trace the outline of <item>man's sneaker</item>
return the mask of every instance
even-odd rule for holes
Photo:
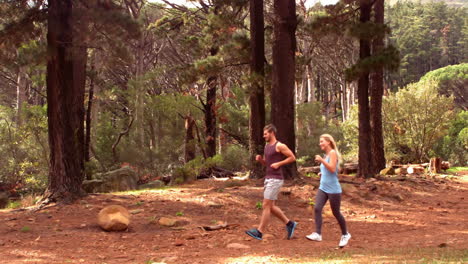
[[[294,231],[297,225],[297,222],[293,221],[289,221],[291,222],[286,225],[287,235],[287,239],[291,239],[293,237]]]
[[[306,236],[307,239],[314,241],[322,241],[322,236],[319,234],[315,232],[314,232],[311,234]]]
[[[339,247],[341,248],[347,245],[350,238],[351,238],[351,234],[349,233],[345,234],[347,235],[342,235],[339,243]]]
[[[262,240],[262,234],[257,228],[253,228],[244,232],[247,232],[245,233],[252,237],[259,240]]]

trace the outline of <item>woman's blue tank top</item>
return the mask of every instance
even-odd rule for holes
[[[324,165],[323,162],[320,166],[320,168],[321,176],[319,189],[327,193],[333,194],[338,193],[342,193],[342,190],[340,184],[338,180],[338,169],[339,165],[337,160],[335,173],[330,172]],[[330,158],[328,155],[326,158],[326,162],[330,162]]]

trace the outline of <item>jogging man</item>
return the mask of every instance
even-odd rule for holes
[[[247,234],[255,239],[262,240],[262,236],[265,231],[272,214],[281,220],[286,226],[287,238],[291,239],[295,230],[297,223],[288,219],[279,207],[275,205],[280,189],[284,182],[284,178],[281,170],[281,166],[291,163],[295,161],[295,157],[291,150],[286,145],[279,142],[276,138],[277,128],[271,124],[264,127],[263,136],[266,142],[264,153],[264,157],[257,155],[255,160],[266,166],[266,175],[264,183],[264,189],[263,210],[260,224],[257,229],[256,227],[246,231]]]

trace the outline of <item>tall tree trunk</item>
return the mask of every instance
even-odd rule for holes
[[[372,176],[371,142],[371,128],[370,123],[369,100],[369,73],[365,72],[359,77],[358,84],[358,106],[359,112],[358,116],[359,124],[359,137],[358,141],[359,149],[359,158],[358,156],[359,163],[358,174],[362,177],[368,178]],[[370,0],[360,0],[360,22],[365,23],[370,20],[371,6]],[[365,39],[360,39],[360,60],[364,59],[370,56],[370,41]]]
[[[347,96],[346,87],[346,83],[345,81],[341,81],[340,84],[340,94],[341,96],[340,100],[342,112],[342,120],[345,121],[347,120],[347,111],[348,113],[347,104]]]
[[[206,153],[208,157],[212,157],[216,155],[216,140],[217,136],[216,117],[216,113],[215,106],[216,108],[217,91],[217,83],[218,79],[217,76],[210,76],[207,81],[207,91],[206,102],[204,106],[205,124],[205,135],[207,148]],[[210,53],[211,56],[215,56],[218,52],[218,48],[212,47]]]
[[[135,44],[136,48],[135,58],[136,66],[133,78],[135,79],[135,87],[133,87],[135,91],[134,104],[134,117],[135,135],[133,135],[136,144],[138,148],[142,150],[146,149],[145,143],[144,141],[145,137],[144,130],[145,123],[144,118],[144,113],[145,105],[144,103],[145,89],[143,77],[145,65],[144,64],[145,54],[144,50],[145,46],[145,35],[143,32]],[[147,1],[123,0],[124,3],[130,15],[137,21],[140,17],[141,12]]]
[[[91,134],[92,113],[94,96],[95,76],[95,64],[96,62],[95,55],[93,52],[93,55],[91,63],[91,76],[89,84],[88,103],[86,113],[85,129],[86,127],[85,136],[85,145],[84,150],[85,152],[84,157],[84,161],[89,163],[90,159]],[[91,180],[92,179],[92,175],[90,172],[86,172],[86,176],[85,174],[87,180]]]
[[[299,91],[296,102],[296,104],[300,104],[308,102],[307,101],[307,86],[308,82],[307,77],[307,73],[306,66],[303,70],[302,78],[301,79],[301,83]]]
[[[250,69],[251,75],[255,76],[249,95],[250,114],[249,123],[249,148],[251,172],[251,178],[260,178],[264,176],[264,171],[262,165],[255,160],[256,154],[263,155],[264,145],[263,132],[263,128],[265,125],[265,109],[264,86],[264,55],[265,51],[264,28],[264,11],[263,0],[250,0],[250,17],[251,25],[250,29],[251,41],[251,54]]]
[[[384,144],[382,122],[382,101],[384,89],[383,71],[383,67],[379,66],[371,75],[372,80],[371,85],[371,99],[370,106],[372,134],[371,140],[372,154],[372,171],[376,174],[380,172],[380,170],[384,169],[386,164],[384,149]],[[376,0],[374,7],[374,11],[375,23],[379,25],[384,25],[384,0]],[[372,45],[372,50],[373,54],[379,53],[384,47],[384,36],[374,39]]]
[[[191,115],[187,115],[186,117],[185,115],[185,135],[185,153],[184,158],[186,163],[194,159],[196,155],[195,151],[196,141],[195,143],[194,129],[195,121]]]
[[[50,161],[49,181],[45,197],[45,202],[54,201],[70,202],[82,195],[81,185],[84,175],[84,102],[86,61],[87,57],[85,44],[81,34],[85,34],[86,25],[83,15],[83,9],[78,6],[78,2],[67,0],[48,0],[48,32],[47,36],[48,48],[47,78],[48,126],[49,131]]]
[[[307,101],[310,102],[314,102],[315,100],[315,91],[314,76],[311,65],[309,65],[307,66],[307,70],[308,86],[307,84],[308,90],[308,97]]]
[[[144,100],[145,92],[143,80],[144,68],[144,35],[143,33],[137,44],[138,48],[136,54],[136,70],[135,77],[136,81],[135,94],[135,137],[137,146],[141,149],[145,148],[144,147]]]
[[[273,77],[271,97],[271,118],[272,122],[278,129],[278,133],[277,138],[288,146],[294,153],[295,149],[295,115],[294,94],[295,72],[295,58],[296,42],[295,33],[297,24],[296,11],[296,5],[294,0],[274,0],[274,14],[275,12],[274,25],[273,56],[273,69],[272,73]],[[283,167],[283,173],[286,178],[293,178],[297,176],[296,164],[294,163]]]
[[[25,68],[21,66],[18,70],[17,81],[17,117],[16,122],[18,127],[22,126],[23,121],[22,119],[22,115],[23,105],[25,101],[26,103],[26,98],[27,78],[25,71]]]

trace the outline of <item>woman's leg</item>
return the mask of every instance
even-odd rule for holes
[[[321,234],[322,224],[322,211],[325,204],[328,198],[326,193],[319,189],[316,195],[316,198],[314,208],[314,212],[316,229],[316,233]]]
[[[348,233],[347,231],[346,222],[343,216],[340,211],[341,197],[341,193],[337,193],[339,194],[328,194],[329,200],[330,200],[330,204],[333,214],[337,220],[340,226],[342,233],[342,235],[346,235]]]

